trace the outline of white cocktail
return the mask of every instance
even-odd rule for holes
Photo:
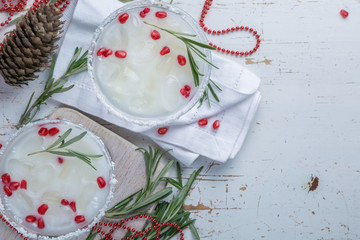
[[[114,180],[111,160],[101,141],[95,136],[89,132],[80,140],[65,147],[74,151],[98,156],[91,159],[91,163],[96,170],[80,159],[72,156],[64,156],[60,154],[45,152],[30,155],[28,154],[46,149],[67,131],[71,128],[71,132],[66,141],[86,131],[82,127],[65,121],[47,121],[43,123],[25,127],[17,135],[8,145],[1,156],[0,169],[1,183],[1,198],[5,213],[19,228],[25,228],[24,233],[34,237],[31,233],[47,236],[58,236],[73,233],[93,223],[94,218],[101,217],[99,214],[109,202]],[[56,150],[63,152],[65,148]]]

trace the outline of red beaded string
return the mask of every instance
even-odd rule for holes
[[[230,28],[219,30],[213,30],[209,28],[205,25],[205,18],[212,4],[213,0],[205,0],[204,6],[202,12],[200,19],[200,25],[206,33],[214,35],[219,35],[237,31],[246,31],[253,35],[256,39],[256,44],[254,48],[250,50],[246,51],[236,51],[223,48],[217,45],[210,42],[209,45],[214,47],[220,52],[233,55],[239,56],[247,56],[252,54],[257,51],[260,46],[260,36],[257,31],[252,28],[250,28],[246,26],[238,26]]]

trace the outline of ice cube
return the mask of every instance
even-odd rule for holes
[[[63,228],[67,226],[71,226],[73,224],[74,214],[70,207],[56,206],[58,207],[53,206],[55,207],[49,208],[49,209],[44,217],[47,227],[51,227],[56,229]]]
[[[27,193],[23,191],[19,191],[15,193],[17,194],[13,194],[11,198],[11,201],[7,202],[9,203],[9,208],[13,211],[15,215],[20,216],[24,216],[32,211],[35,207],[34,203],[31,199],[27,194]]]
[[[32,170],[29,175],[27,180],[28,186],[27,186],[29,191],[36,193],[41,193],[43,188],[44,190],[53,180],[55,172],[54,168],[50,165],[44,165],[33,169]]]
[[[42,202],[53,205],[58,205],[61,201],[62,198],[58,192],[50,191],[46,191],[48,192],[44,192],[40,199],[40,202]]]
[[[78,199],[77,200],[77,207],[78,211],[83,213],[86,212],[87,209],[90,204],[94,199],[94,198],[99,190],[99,189],[96,183],[94,182],[95,183],[90,183],[85,186],[81,192],[81,193]],[[96,206],[97,209],[100,206]]]
[[[183,97],[180,93],[181,85],[177,77],[173,75],[169,75],[165,83],[161,85],[161,103],[164,108],[169,111],[171,111],[177,108],[181,99],[181,97]]]
[[[9,170],[10,168],[9,173],[13,181],[21,181],[29,172],[33,168],[33,164],[31,164],[31,162],[16,160],[18,159],[9,159],[7,167]]]
[[[176,58],[174,56],[166,55],[162,57],[156,66],[156,72],[160,75],[165,76],[169,75],[170,72],[173,68],[176,62]]]

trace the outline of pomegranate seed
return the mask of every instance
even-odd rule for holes
[[[3,188],[5,193],[8,197],[12,196],[12,192],[10,188],[8,187],[10,186],[4,186]]]
[[[85,216],[83,215],[79,215],[75,216],[74,220],[77,224],[81,223],[85,221]]]
[[[65,199],[62,199],[61,202],[61,204],[65,206],[69,205],[69,201]]]
[[[169,48],[165,46],[160,52],[160,56],[161,54],[162,56],[167,54],[170,53],[170,49]]]
[[[343,18],[347,18],[349,14],[346,10],[342,9],[341,9],[340,13]]]
[[[156,12],[155,16],[159,18],[163,18],[167,17],[167,13],[164,11],[160,11]]]
[[[153,40],[157,40],[160,39],[160,34],[157,30],[153,30],[151,33],[151,37]]]
[[[20,187],[22,189],[27,189],[27,181],[25,180],[21,180]]]
[[[150,12],[150,8],[144,8],[143,12],[146,14]]]
[[[186,65],[186,58],[184,56],[180,55],[177,56],[178,63],[182,66]]]
[[[205,126],[209,123],[208,122],[207,118],[202,118],[204,119],[200,119],[198,122],[198,125],[201,126]]]
[[[43,127],[39,129],[41,130],[38,131],[38,133],[40,136],[44,136],[48,135],[48,129]]]
[[[105,48],[100,48],[97,52],[97,56],[102,56],[106,50]]]
[[[45,228],[45,224],[43,218],[40,217],[38,220],[37,225],[38,228],[41,229]]]
[[[48,205],[46,204],[42,204],[38,209],[38,213],[41,215],[45,215],[45,214],[48,209]]]
[[[189,97],[190,94],[188,90],[187,92],[185,88],[181,88],[180,91],[180,92],[185,98]]]
[[[214,130],[218,129],[220,126],[220,122],[221,121],[217,120],[215,121],[214,121],[213,125],[212,125]]]
[[[59,158],[57,159],[59,164],[62,164],[64,161],[65,160],[61,157],[57,157]]]
[[[18,182],[11,182],[9,187],[11,187],[9,188],[13,191],[15,191],[20,187],[20,183]]]
[[[167,133],[168,129],[167,127],[162,127],[158,129],[158,134],[161,135],[165,135]]]
[[[31,223],[35,222],[37,218],[35,218],[37,217],[33,215],[29,215],[25,217],[25,221]]]
[[[0,145],[0,149],[1,149],[3,145],[1,143]]]
[[[53,136],[57,134],[58,132],[59,134],[59,129],[55,127],[50,129],[49,130],[48,132],[50,136]]]
[[[191,91],[191,87],[189,85],[185,85],[184,87],[186,91]]]
[[[128,13],[124,13],[118,17],[118,21],[122,24],[126,23],[127,19],[128,21],[129,15]]]
[[[11,178],[9,174],[8,173],[4,173],[6,174],[3,174],[1,178],[3,183],[6,184],[10,183],[11,182]]]
[[[69,205],[73,212],[76,212],[76,203],[77,202],[73,201],[69,203]]]
[[[141,18],[145,18],[146,17],[146,13],[143,11],[142,10],[139,14],[139,15]]]
[[[126,58],[127,54],[127,52],[123,50],[119,50],[115,52],[115,56],[118,58]]]
[[[97,183],[100,189],[104,188],[106,185],[106,183],[103,177],[98,177],[97,179]]]
[[[108,57],[108,56],[112,55],[113,51],[111,49],[107,49],[103,54],[104,57]]]

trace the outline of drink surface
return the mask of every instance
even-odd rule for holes
[[[152,6],[151,8],[134,8],[126,12],[122,12],[111,22],[105,26],[95,48],[94,69],[96,81],[107,99],[116,108],[133,116],[151,118],[166,116],[184,107],[192,98],[196,91],[185,44],[180,40],[168,33],[147,24],[145,22],[173,31],[194,34],[194,30],[183,18],[176,13]],[[203,66],[199,63],[200,73]],[[196,63],[199,59],[194,56]]]
[[[3,203],[7,212],[16,222],[29,231],[43,235],[56,236],[75,231],[88,225],[105,205],[110,189],[111,166],[98,142],[88,134],[81,140],[68,146],[68,148],[79,152],[104,156],[90,160],[96,170],[78,158],[47,153],[40,153],[28,156],[29,153],[44,150],[70,128],[66,123],[48,123],[48,124],[36,125],[23,131],[7,148],[0,165],[1,189],[3,196]],[[72,125],[72,132],[66,139],[70,139],[81,134],[84,130]]]

